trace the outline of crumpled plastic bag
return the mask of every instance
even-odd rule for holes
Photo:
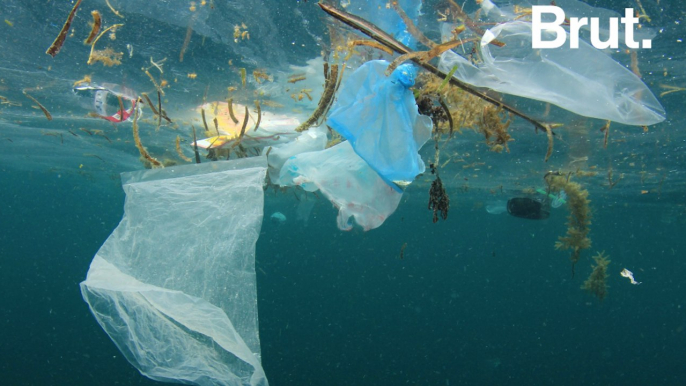
[[[337,221],[338,228],[342,230],[350,230],[353,226],[353,220],[362,227],[365,231],[379,227],[396,210],[402,195],[381,179],[375,171],[368,166],[366,162],[357,155],[348,140],[325,150],[299,154],[288,159],[281,169],[280,180],[283,185],[290,186],[297,185],[310,192],[320,190],[339,210]]]
[[[405,185],[413,181],[417,175],[424,172],[426,166],[417,152],[430,137],[432,128],[431,118],[419,114],[413,94],[409,89],[414,83],[415,70],[411,64],[400,65],[390,76],[384,75],[389,63],[383,60],[368,61],[360,67],[343,82],[337,96],[337,100],[330,113],[327,124],[348,140],[357,154],[365,160],[387,183]]]
[[[125,212],[123,219],[94,257],[85,281],[81,283],[81,293],[96,319],[129,362],[144,375],[157,381],[212,386],[267,386],[267,381],[260,361],[255,270],[255,245],[260,232],[263,215],[263,187],[266,170],[265,156],[245,159],[180,166],[122,174],[123,186],[126,193]]]
[[[133,119],[135,109],[138,108],[139,118],[142,111],[137,104],[138,94],[133,90],[120,85],[109,83],[104,83],[100,85],[90,82],[76,84],[73,88],[73,92],[78,95],[92,100],[91,104],[96,116],[116,124],[117,123],[125,122]],[[128,110],[125,106],[125,103],[129,105]]]
[[[442,54],[439,69],[448,72],[457,64],[454,76],[462,81],[478,87],[485,87],[501,92],[551,103],[580,115],[632,125],[652,125],[665,120],[665,111],[649,89],[637,76],[607,55],[581,40],[578,49],[570,49],[564,46],[556,49],[531,49],[532,30],[530,22],[513,21],[497,25],[486,32],[481,41],[482,63],[475,65],[451,50]],[[487,44],[494,38],[506,44],[503,48]],[[549,32],[543,36],[543,40],[551,40],[555,37]]]
[[[327,141],[326,127],[323,125],[318,127],[309,129],[303,132],[296,138],[292,141],[287,143],[263,149],[263,154],[267,154],[269,167],[268,172],[271,182],[278,185],[282,185],[280,178],[281,170],[285,162],[291,157],[300,153],[317,151],[325,149]]]

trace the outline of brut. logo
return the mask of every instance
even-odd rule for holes
[[[625,45],[629,48],[651,48],[651,39],[642,40],[642,46],[634,40],[634,27],[639,21],[632,8],[626,8],[625,16],[620,18],[614,17],[609,18],[609,28],[606,40],[601,40],[600,33],[599,18],[595,17],[569,18],[569,34],[570,38],[569,47],[573,49],[579,47],[579,30],[584,26],[590,26],[590,32],[591,44],[597,49],[618,48],[619,44],[619,23],[624,24]],[[562,25],[565,21],[565,15],[564,10],[557,6],[532,6],[532,48],[537,49],[558,48],[565,44],[567,35]],[[542,22],[542,15],[546,13],[555,15],[555,22]],[[543,31],[547,34],[554,34],[555,38],[551,40],[543,40]]]

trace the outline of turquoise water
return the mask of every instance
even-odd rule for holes
[[[265,218],[255,252],[262,364],[271,385],[531,385],[682,385],[686,377],[682,359],[686,356],[685,251],[686,207],[684,91],[658,97],[667,112],[667,120],[647,129],[613,124],[608,148],[603,150],[602,122],[558,113],[572,130],[559,129],[554,155],[545,164],[546,138],[523,121],[514,123],[509,154],[490,153],[480,135],[464,131],[443,151],[456,159],[440,172],[452,202],[447,220],[433,224],[427,206],[430,177],[428,172],[407,189],[396,212],[377,230],[341,232],[335,222],[337,210],[321,195],[307,195],[315,204],[306,222],[297,220],[298,201],[291,191],[265,190]],[[122,218],[124,197],[118,173],[144,169],[131,138],[131,123],[113,124],[85,116],[90,108],[71,92],[72,83],[89,73],[99,80],[122,83],[146,93],[153,88],[140,68],[168,56],[164,69],[172,86],[167,90],[167,113],[181,122],[176,130],[165,126],[156,133],[154,122],[141,122],[141,138],[153,155],[173,158],[175,135],[187,136],[192,109],[200,104],[209,83],[208,100],[225,98],[226,86],[240,84],[239,67],[264,68],[284,76],[319,54],[318,39],[326,39],[325,17],[313,2],[250,2],[214,2],[218,10],[197,24],[183,63],[177,60],[190,13],[162,1],[145,3],[169,7],[163,18],[158,9],[127,1],[110,1],[127,17],[116,41],[121,50],[134,43],[134,54],[117,67],[86,66],[87,48],[81,44],[91,9],[100,9],[108,25],[118,21],[103,2],[85,0],[75,20],[78,38],[70,38],[55,60],[44,54],[72,5],[33,1],[2,1],[0,16],[13,24],[1,23],[0,94],[23,106],[0,105],[0,380],[6,385],[155,385],[129,364],[93,318],[79,291],[93,256]],[[554,242],[566,232],[566,208],[553,209],[549,220],[533,221],[487,212],[485,206],[542,186],[546,170],[575,170],[598,170],[598,176],[573,179],[589,190],[593,215],[590,250],[584,251],[573,276],[568,253],[554,250]],[[657,96],[662,84],[686,87],[686,64],[682,46],[684,7],[677,1],[642,1],[654,28],[664,30],[653,40],[653,50],[638,53],[644,80]],[[607,298],[602,302],[579,288],[592,269],[590,256],[602,250],[610,257]],[[20,90],[43,86],[32,94],[53,113],[49,123]],[[233,25],[243,20],[251,32],[250,43],[233,43]],[[635,2],[597,2],[591,5],[620,10]],[[249,88],[236,96],[250,101],[259,85],[249,79]],[[436,2],[425,3],[423,24],[430,24]],[[627,267],[642,284],[634,286],[618,272]],[[283,224],[268,219],[276,211],[288,218]],[[429,143],[420,153],[426,161],[434,154]],[[617,185],[610,189],[607,175],[611,167]],[[89,134],[81,129],[102,130],[107,137]],[[312,105],[294,104],[285,108],[306,110]],[[617,55],[617,60],[628,65],[628,55]],[[287,93],[274,99],[289,101]]]

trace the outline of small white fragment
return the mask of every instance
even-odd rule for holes
[[[482,37],[480,45],[483,47],[489,44],[494,40],[495,40],[496,36],[490,29],[489,29],[484,32],[484,33]]]
[[[631,284],[636,285],[641,284],[641,282],[639,282],[635,281],[634,277],[632,272],[625,268],[620,272],[621,276],[625,277],[630,279]]]

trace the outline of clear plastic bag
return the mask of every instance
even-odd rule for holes
[[[340,210],[337,219],[338,228],[342,230],[350,230],[353,226],[353,219],[366,231],[380,226],[396,210],[402,195],[381,179],[374,170],[369,167],[366,162],[355,153],[350,143],[346,141],[323,151],[303,153],[288,159],[281,170],[280,180],[283,185],[299,185],[304,189],[311,192],[319,190]]]
[[[475,86],[488,88],[501,92],[551,103],[580,115],[623,123],[629,125],[651,125],[665,120],[665,111],[648,88],[637,76],[607,55],[581,40],[578,49],[570,49],[566,46],[554,49],[531,49],[532,30],[530,22],[513,21],[497,25],[486,32],[481,42],[483,62],[475,65],[452,51],[445,52],[441,57],[439,68],[447,72],[457,64],[456,78]],[[504,43],[503,48],[487,44],[494,38]],[[543,36],[543,40],[553,40],[553,34],[549,32],[550,36]]]
[[[417,152],[430,137],[432,128],[431,118],[419,114],[413,95],[409,89],[414,83],[414,68],[410,65],[401,65],[389,76],[384,75],[389,63],[382,60],[366,62],[346,79],[339,90],[336,103],[333,107],[327,123],[349,141],[357,154],[361,157],[389,184],[397,183],[404,184],[411,182],[419,174],[424,172],[425,165]]]
[[[123,186],[126,193],[125,212],[123,219],[94,257],[86,279],[81,285],[82,295],[97,320],[129,362],[147,377],[159,381],[203,385],[243,385],[266,386],[267,382],[260,362],[255,271],[255,248],[263,216],[263,186],[266,169],[265,156],[247,159],[191,165],[122,174]]]
[[[263,149],[263,153],[267,154],[269,166],[268,171],[271,183],[282,185],[280,178],[281,169],[288,158],[301,153],[323,150],[327,144],[326,126],[319,126],[321,127],[311,128],[303,132],[296,138],[292,141],[284,144]]]

